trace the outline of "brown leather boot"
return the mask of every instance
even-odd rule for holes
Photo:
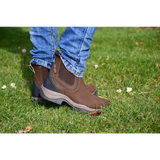
[[[33,100],[38,103],[40,104],[44,104],[43,103],[47,101],[43,99],[40,95],[40,89],[44,81],[50,70],[50,69],[47,68],[36,64],[33,64],[34,74],[33,86],[32,93],[32,100]],[[96,95],[97,91],[94,85],[86,85],[87,89],[94,95]]]
[[[63,101],[67,103],[74,108],[75,108],[85,113],[92,112],[96,110],[100,110],[103,107],[108,106],[111,104],[108,100],[100,98],[96,96],[91,94],[91,93],[87,88],[82,78],[77,77],[67,70],[64,65],[62,61],[61,62],[60,54],[56,53],[55,58],[55,60],[50,71],[43,84],[41,87],[40,92],[41,97],[49,101],[56,103],[60,105]]]

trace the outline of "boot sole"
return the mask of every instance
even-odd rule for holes
[[[40,97],[36,98],[38,97],[32,97],[32,101],[33,101],[40,105],[44,105],[43,104],[48,102],[48,101],[42,98],[38,98]],[[92,94],[92,95],[96,95],[97,91],[96,89]]]
[[[73,102],[70,98],[63,94],[56,92],[50,90],[46,88],[42,85],[40,91],[40,93],[41,97],[47,100],[60,105],[63,103],[61,102],[65,102],[72,107],[82,112],[86,113],[90,112],[91,113],[96,110],[96,111],[100,111],[100,109],[92,109],[84,105]]]
[[[37,97],[39,98],[35,97],[30,98],[32,99],[32,103],[33,101],[40,105],[44,105],[42,104],[49,102],[42,98]]]

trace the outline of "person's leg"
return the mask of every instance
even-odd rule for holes
[[[32,94],[32,99],[36,101],[37,102],[42,103],[44,102],[39,93],[40,92],[40,88],[49,72],[52,66],[54,55],[53,53],[55,53],[57,46],[57,27],[31,27],[29,28],[30,34],[30,39],[33,45],[33,49],[30,52],[32,56],[32,58],[30,62],[30,66],[33,70],[34,72],[34,76]]]
[[[61,57],[62,60],[67,70],[74,74],[75,76],[79,77],[83,77],[83,72],[85,68],[87,58],[89,57],[90,45],[90,44],[92,41],[92,37],[95,32],[96,28],[97,27],[66,27],[66,29],[62,32],[58,45],[60,49]],[[97,91],[97,90],[94,85],[86,85],[87,89],[90,90],[93,95],[96,95]]]
[[[62,32],[58,45],[60,48],[61,58],[64,64],[67,69],[68,70],[76,76],[79,77],[83,77],[83,72],[85,68],[86,61],[89,55],[90,45],[90,44],[92,41],[92,37],[96,29],[96,27],[68,27]]]
[[[55,53],[57,46],[57,27],[30,27],[29,29],[30,37],[30,41],[31,41],[33,45],[33,49],[30,52],[32,56],[32,60],[29,62],[32,64],[36,63],[37,64],[41,66],[43,66],[49,69],[51,69],[53,61],[54,55],[54,54],[51,53]]]
[[[30,52],[32,56],[32,60],[30,62],[30,66],[33,70],[34,72],[34,76],[32,94],[32,99],[40,103],[43,103],[44,101],[41,97],[39,93],[40,92],[40,88],[49,72],[51,68],[53,62],[54,56],[57,46],[57,27],[30,27],[30,39],[33,45],[33,49]],[[88,85],[86,86],[94,96],[95,95],[96,95],[97,90],[96,89],[93,85]]]
[[[96,29],[92,27],[67,27],[62,34],[59,41],[60,53],[56,51],[54,62],[50,72],[46,78],[40,90],[40,94],[43,98],[47,100],[55,103],[60,104],[64,101],[73,107],[83,112],[93,112],[95,109],[98,110],[105,106],[109,106],[110,102],[109,101],[95,96],[91,94],[91,93],[87,88],[82,78],[83,76],[83,71],[85,68],[85,64],[88,57],[89,56],[90,44],[92,40],[92,37]]]

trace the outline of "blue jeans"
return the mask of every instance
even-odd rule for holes
[[[96,27],[66,27],[64,31],[62,33],[59,40],[58,45],[60,49],[61,59],[67,69],[68,70],[76,76],[79,77],[83,77],[83,72],[85,68],[87,58],[89,57],[90,44],[92,41],[92,37],[96,29]],[[57,27],[30,27],[30,39],[33,45],[33,49],[29,52],[32,54],[32,59],[29,64],[36,63],[38,63],[37,64],[48,68],[51,69],[54,57],[54,54],[57,48]]]

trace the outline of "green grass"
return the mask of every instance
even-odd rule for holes
[[[160,29],[146,28],[111,28],[107,27],[97,28],[93,38],[91,45],[90,55],[86,63],[86,68],[84,72],[84,80],[86,84],[94,84],[98,91],[98,96],[111,100],[111,105],[108,107],[103,109],[101,115],[97,116],[89,116],[76,110],[70,108],[68,105],[64,104],[60,106],[50,103],[39,106],[35,103],[31,103],[31,95],[33,78],[33,74],[27,67],[31,58],[29,51],[32,49],[32,45],[30,41],[29,28],[20,27],[18,28],[1,28],[0,29],[0,86],[1,88],[4,84],[8,87],[4,90],[0,88],[0,129],[0,133],[16,133],[16,131],[24,129],[28,126],[32,126],[32,130],[28,133],[160,133]],[[16,83],[16,89],[11,88],[10,86],[11,82]],[[128,93],[126,91],[126,87],[132,87],[132,92]],[[58,33],[59,37],[64,28],[59,28]],[[25,54],[20,51],[24,48],[28,49]],[[135,42],[144,42],[136,46]],[[116,92],[117,89],[122,89],[121,93]],[[95,65],[96,63],[99,67],[95,69]],[[109,58],[107,61],[107,55]]]

